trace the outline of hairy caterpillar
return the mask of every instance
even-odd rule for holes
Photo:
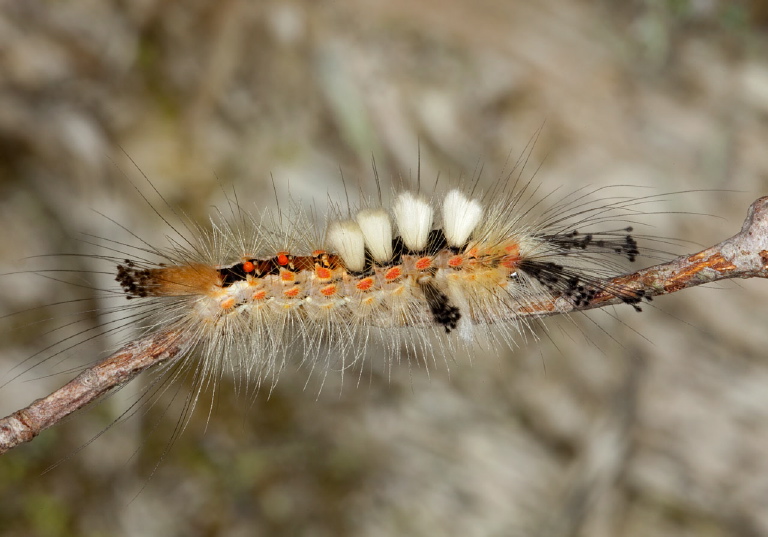
[[[343,218],[330,218],[320,243],[312,243],[307,231],[318,227],[301,212],[286,218],[280,230],[270,227],[275,216],[265,212],[256,219],[243,213],[235,214],[239,229],[225,219],[215,222],[209,233],[196,234],[196,242],[179,242],[165,250],[145,248],[117,263],[117,280],[128,299],[137,299],[136,315],[149,330],[160,326],[192,334],[187,345],[199,348],[205,377],[222,367],[244,370],[259,381],[269,376],[274,381],[285,364],[286,347],[297,346],[308,363],[345,368],[363,360],[369,340],[382,333],[389,361],[398,361],[403,348],[415,350],[417,355],[432,356],[435,343],[444,354],[461,341],[513,345],[515,334],[529,328],[519,312],[547,300],[563,300],[580,306],[602,294],[620,299],[638,310],[644,294],[603,283],[619,270],[617,260],[634,261],[639,252],[632,228],[592,230],[593,226],[628,218],[636,213],[638,200],[619,198],[585,206],[585,192],[567,196],[533,220],[530,208],[524,207],[527,189],[493,192],[483,198],[453,187],[441,199],[406,190],[396,194],[391,212],[367,200]],[[437,338],[427,338],[419,332],[434,333]]]
[[[652,299],[643,289],[617,279],[640,254],[655,257],[661,252],[639,245],[638,239],[649,245],[660,239],[636,233],[646,205],[661,200],[663,196],[631,197],[618,192],[625,187],[583,188],[564,195],[556,191],[541,196],[540,187],[513,171],[484,191],[478,179],[442,186],[440,179],[431,193],[423,191],[420,171],[414,187],[393,188],[388,200],[374,167],[377,189],[372,197],[361,192],[358,200],[334,205],[324,218],[293,200],[289,209],[248,213],[233,196],[228,199],[229,212],[218,211],[206,229],[172,209],[180,224],[161,216],[158,209],[150,205],[172,230],[165,247],[152,246],[133,233],[133,243],[100,238],[101,253],[95,257],[121,288],[106,289],[106,296],[119,301],[108,309],[115,318],[65,338],[39,355],[38,364],[75,350],[82,340],[130,331],[132,338],[162,335],[161,352],[173,348],[172,358],[154,371],[158,374],[147,389],[162,394],[180,378],[188,375],[194,387],[185,402],[186,413],[194,408],[203,389],[214,388],[221,377],[230,372],[256,392],[265,382],[272,388],[292,356],[299,356],[303,367],[320,374],[322,388],[328,371],[357,368],[361,376],[365,365],[385,371],[401,361],[416,361],[427,367],[442,361],[448,365],[459,348],[482,348],[483,355],[519,345],[532,331],[538,317],[619,302],[640,311],[640,303]]]
[[[340,364],[342,369],[363,360],[367,342],[383,332],[388,361],[396,361],[410,349],[423,357],[450,350],[455,345],[476,340],[514,346],[516,335],[530,328],[519,312],[552,299],[582,305],[602,294],[617,298],[638,310],[644,294],[604,283],[624,270],[622,261],[634,262],[640,251],[627,221],[637,217],[642,204],[653,200],[608,196],[610,189],[582,189],[545,204],[536,200],[533,185],[509,179],[483,194],[472,184],[463,189],[455,186],[428,195],[407,188],[393,194],[392,208],[385,208],[381,195],[335,211],[322,223],[301,208],[288,215],[266,211],[255,216],[234,205],[230,219],[220,213],[209,230],[189,226],[189,238],[180,232],[165,249],[143,246],[125,250],[125,258],[107,256],[103,259],[116,265],[116,279],[130,304],[131,318],[146,330],[172,327],[192,334],[187,345],[200,350],[202,368],[212,371],[233,359],[247,361],[225,367],[249,370],[256,379],[273,378],[284,368],[285,347],[298,346],[309,363]]]

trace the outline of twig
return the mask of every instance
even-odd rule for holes
[[[184,348],[182,339],[177,332],[159,332],[128,344],[115,353],[85,370],[67,384],[46,397],[37,400],[28,406],[0,420],[0,455],[22,443],[29,442],[41,432],[115,388],[127,383],[145,370],[172,359]]]
[[[752,204],[740,233],[712,247],[695,254],[682,256],[670,262],[654,266],[608,280],[605,289],[587,304],[579,306],[562,297],[523,307],[516,313],[520,317],[540,317],[603,307],[626,301],[609,291],[618,288],[647,298],[675,292],[687,288],[726,279],[739,278],[768,277],[768,197],[762,197]],[[0,420],[0,454],[20,444],[31,440],[44,430],[113,389],[130,381],[143,371],[173,359],[185,349],[185,340],[179,332],[167,331],[153,334],[127,345],[114,354],[84,371],[62,388],[22,409]]]

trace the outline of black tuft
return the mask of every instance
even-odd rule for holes
[[[442,325],[447,333],[456,328],[461,317],[461,313],[459,309],[451,304],[447,295],[441,291],[431,282],[420,284],[434,319],[438,324]]]
[[[115,279],[118,282],[129,299],[136,297],[144,297],[148,296],[148,290],[152,281],[151,269],[143,269],[137,268],[134,262],[130,260],[125,260],[126,265],[117,265],[117,275]]]

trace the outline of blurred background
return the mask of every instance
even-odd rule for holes
[[[384,181],[415,175],[419,152],[425,177],[472,175],[479,166],[494,180],[540,131],[526,172],[552,188],[628,184],[650,187],[649,192],[726,189],[673,196],[653,219],[656,233],[709,246],[737,232],[752,200],[768,192],[768,4],[760,0],[403,1],[69,1],[0,1],[0,274],[56,266],[60,258],[26,258],[40,254],[92,253],[88,235],[131,241],[107,216],[156,245],[170,232],[131,185],[135,182],[159,210],[171,213],[141,177],[145,173],[170,205],[203,223],[233,190],[244,207],[267,206],[289,195],[322,204],[342,180],[370,184],[372,155]],[[3,535],[39,536],[164,535],[460,536],[768,535],[768,378],[767,285],[750,280],[661,297],[639,315],[626,308],[555,320],[506,356],[457,356],[448,368],[398,367],[365,375],[359,385],[330,376],[322,393],[304,388],[308,371],[289,366],[274,392],[250,400],[225,379],[209,419],[205,400],[179,439],[167,445],[180,413],[161,404],[142,410],[83,447],[118,418],[149,379],[144,379],[0,458],[0,525]],[[0,411],[4,416],[68,381],[74,373],[52,374],[98,358],[120,342],[105,336],[55,358],[19,379],[23,361],[63,337],[47,320],[73,319],[86,328],[105,322],[97,292],[29,274],[0,277],[0,316],[37,307],[29,313],[0,318]],[[65,259],[74,270],[95,270],[93,258]],[[81,302],[52,309],[43,305],[75,299]],[[108,274],[95,285],[111,286]]]

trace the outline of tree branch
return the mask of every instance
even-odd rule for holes
[[[605,281],[605,291],[599,293],[587,304],[577,307],[563,296],[520,308],[518,316],[540,317],[603,307],[624,302],[609,290],[617,288],[649,297],[672,293],[686,288],[731,278],[768,277],[768,197],[762,197],[752,204],[740,233],[712,247],[695,254],[682,256],[674,260]],[[82,372],[73,380],[55,392],[0,420],[0,455],[21,443],[30,441],[42,431],[110,391],[130,381],[143,371],[174,359],[185,347],[185,340],[182,334],[172,331],[154,333],[125,346],[114,354]]]
[[[173,359],[184,347],[183,339],[177,332],[158,332],[126,345],[115,353],[85,370],[67,384],[46,397],[37,400],[28,406],[0,420],[0,455],[22,443],[29,442],[41,432],[110,391],[128,382],[145,370]]]

